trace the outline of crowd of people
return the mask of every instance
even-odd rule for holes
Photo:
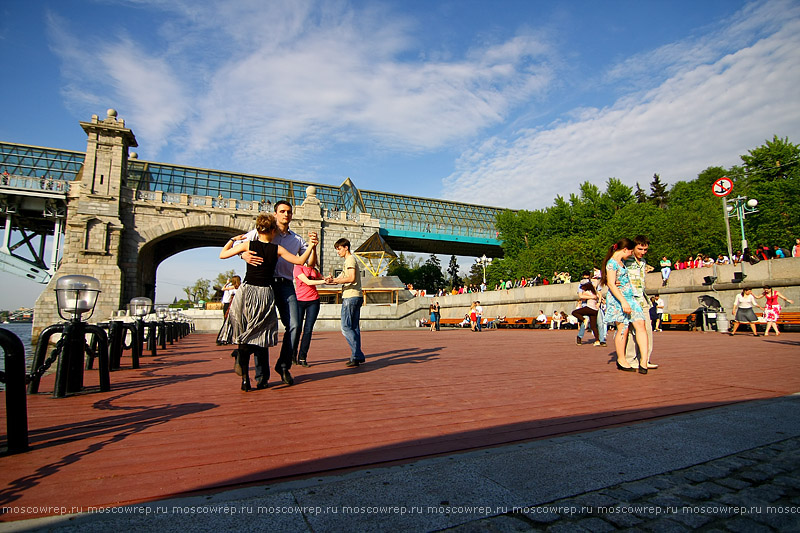
[[[708,267],[716,265],[739,264],[744,261],[751,264],[755,264],[763,260],[778,259],[788,257],[800,257],[800,239],[796,239],[795,244],[789,249],[777,245],[771,246],[758,246],[753,249],[745,248],[744,252],[736,251],[731,256],[721,253],[716,256],[701,254],[691,255],[684,259],[670,260],[667,256],[663,256],[659,263],[664,287],[668,284],[670,273],[675,270],[681,270]],[[494,291],[543,285],[572,283],[571,274],[567,272],[555,271],[550,279],[539,274],[534,277],[524,277],[505,280],[501,279],[494,286]],[[439,290],[436,295],[441,296],[448,294],[459,294],[485,292],[489,288],[483,283],[479,285],[469,284],[455,287],[449,292],[444,289]],[[600,269],[595,268],[592,279],[600,279]],[[648,272],[654,270],[653,266],[648,266]]]
[[[230,301],[223,303],[226,315],[217,340],[219,344],[236,344],[237,348],[231,354],[234,358],[234,371],[242,378],[241,391],[268,388],[270,370],[267,349],[278,344],[278,317],[285,329],[280,352],[274,367],[284,384],[291,385],[295,382],[289,370],[293,364],[308,366],[308,354],[313,330],[319,311],[319,296],[316,287],[323,284],[342,285],[341,330],[352,352],[345,366],[356,367],[366,361],[361,345],[360,322],[360,310],[363,304],[360,273],[347,239],[339,239],[333,244],[337,253],[344,261],[343,272],[338,276],[322,276],[316,267],[319,239],[315,232],[310,233],[308,242],[289,228],[293,214],[292,204],[283,200],[275,203],[275,214],[260,213],[256,219],[255,229],[248,233],[233,237],[222,248],[219,257],[223,259],[239,256],[248,264],[244,281],[237,285],[235,278],[223,290],[231,295]],[[254,356],[256,386],[252,387],[249,375],[250,354]]]
[[[778,245],[770,246],[764,245],[753,248],[745,248],[743,252],[738,250],[729,257],[721,252],[716,256],[700,254],[689,256],[685,259],[677,259],[673,262],[665,256],[661,258],[660,265],[662,276],[662,285],[667,286],[671,270],[679,270],[709,267],[716,265],[737,265],[743,262],[755,264],[765,260],[778,259],[789,257],[800,257],[800,239],[796,239],[795,243],[789,250]]]

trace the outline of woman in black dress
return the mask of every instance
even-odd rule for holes
[[[245,279],[238,291],[229,311],[229,316],[231,325],[229,342],[239,344],[236,369],[242,376],[241,390],[246,391],[251,390],[249,375],[249,361],[251,353],[255,353],[256,389],[267,388],[269,374],[268,347],[276,345],[278,340],[278,325],[274,295],[272,287],[275,266],[279,257],[293,264],[304,264],[314,248],[314,244],[309,246],[304,254],[300,256],[293,254],[281,246],[271,243],[277,229],[275,215],[261,213],[256,220],[257,240],[235,243],[246,238],[243,234],[229,240],[220,253],[220,258],[225,259],[251,250],[264,260],[257,266],[248,264]]]

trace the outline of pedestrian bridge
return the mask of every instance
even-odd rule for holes
[[[298,206],[304,201],[307,187],[314,186],[323,210],[331,217],[348,217],[356,221],[363,212],[379,221],[379,233],[396,251],[497,257],[503,254],[494,221],[501,208],[358,189],[349,177],[339,186],[145,161],[130,158],[127,170],[127,186],[135,190],[136,200],[149,200],[177,206],[186,201],[195,207],[206,207],[211,211],[218,209],[271,211],[274,201],[286,199]],[[24,194],[19,190],[24,187],[26,195],[52,196],[51,192],[67,193],[70,182],[75,180],[83,167],[85,153],[81,152],[0,142],[0,174],[7,171],[12,181],[0,187],[0,195]]]

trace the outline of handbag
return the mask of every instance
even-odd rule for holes
[[[668,321],[670,320],[670,316],[669,313],[663,313],[662,316],[662,322]]]

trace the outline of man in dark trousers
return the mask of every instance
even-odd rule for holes
[[[273,288],[275,295],[276,306],[282,323],[285,329],[280,354],[274,368],[285,384],[290,385],[294,382],[289,370],[297,353],[300,332],[299,327],[300,316],[293,281],[293,265],[284,260],[279,258],[275,267]],[[289,228],[293,214],[292,204],[285,200],[281,200],[275,203],[275,213],[278,229],[276,236],[272,242],[283,247],[293,254],[302,255],[308,247],[308,243],[299,235]],[[254,265],[260,264],[264,260],[248,250],[242,254],[242,258],[248,263]],[[317,261],[315,249],[307,261],[310,266],[314,266]],[[312,244],[316,244],[319,240],[317,234],[313,232],[308,236]],[[249,240],[257,239],[257,234],[254,230],[246,235]]]

